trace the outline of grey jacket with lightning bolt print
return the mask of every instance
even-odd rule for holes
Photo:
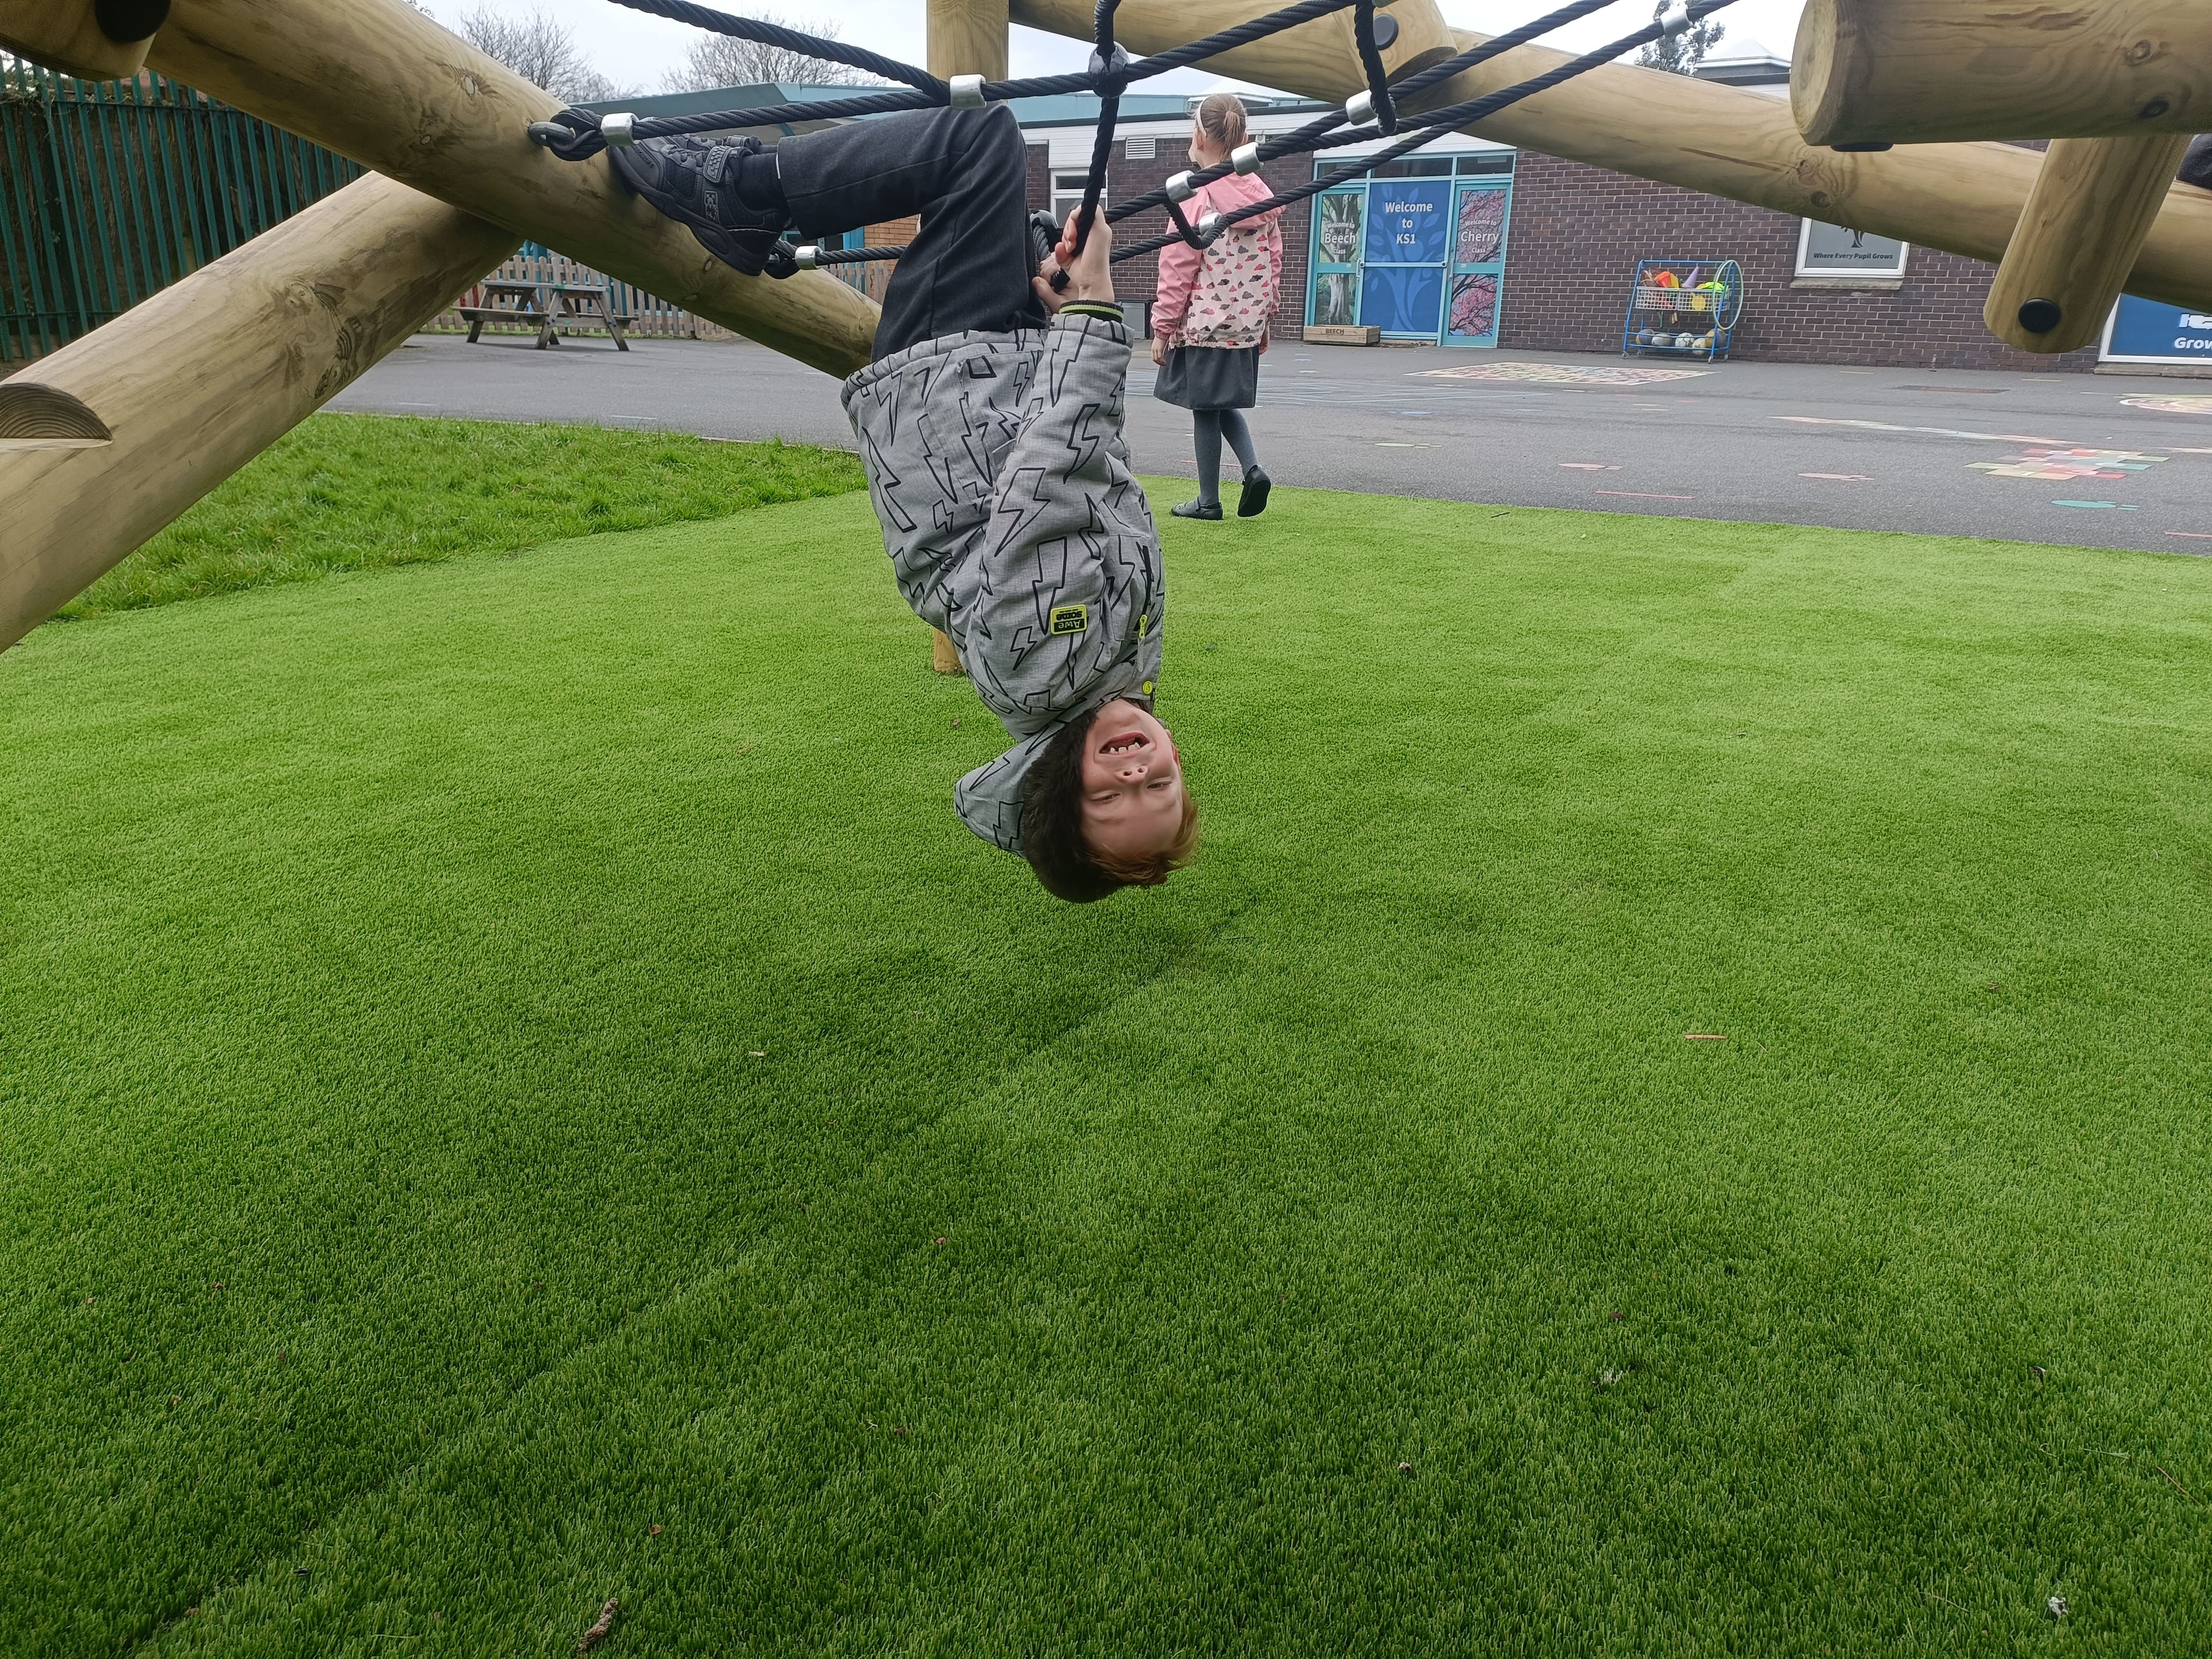
[[[952,637],[980,696],[1017,741],[1011,750],[959,780],[955,804],[970,830],[1007,851],[1020,853],[1022,784],[1036,758],[1060,727],[1117,696],[1149,700],[1160,667],[1164,584],[1158,539],[1148,504],[1130,471],[1122,428],[1130,342],[1124,325],[1100,315],[1064,313],[1042,331],[946,335],[893,355],[849,378],[843,392],[900,589],[916,615]]]

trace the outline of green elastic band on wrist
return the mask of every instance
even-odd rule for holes
[[[1079,301],[1062,306],[1060,314],[1095,317],[1119,322],[1124,320],[1124,314],[1119,302]]]

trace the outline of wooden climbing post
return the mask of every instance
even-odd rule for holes
[[[2097,340],[2165,199],[2191,138],[2189,134],[2154,134],[2124,138],[2062,138],[2051,143],[1985,303],[1984,323],[1998,338],[2029,352],[2049,355],[2080,349]]]

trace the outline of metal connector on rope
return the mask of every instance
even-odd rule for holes
[[[1664,13],[1658,21],[1662,34],[1667,37],[1679,36],[1691,27],[1693,21],[1686,5],[1678,4]]]
[[[1210,210],[1200,216],[1196,228],[1199,235],[1204,241],[1210,242],[1217,238],[1225,227],[1223,213]]]
[[[601,116],[599,125],[600,136],[609,149],[634,146],[637,142],[635,125],[639,118],[632,112],[619,112]]]
[[[1363,90],[1347,100],[1344,106],[1345,120],[1351,125],[1366,125],[1375,119],[1375,102],[1370,91]]]
[[[986,101],[984,95],[985,77],[978,73],[951,76],[948,83],[950,90],[949,103],[952,108],[981,108]]]
[[[1163,187],[1170,201],[1179,203],[1190,199],[1195,192],[1190,171],[1186,170],[1172,175],[1166,179]]]
[[[1248,142],[1231,151],[1231,161],[1236,173],[1241,175],[1249,175],[1258,172],[1261,162],[1258,144],[1255,142]]]
[[[798,269],[803,270],[818,269],[821,264],[820,256],[822,251],[820,246],[816,244],[807,244],[795,247],[793,253],[793,263]]]

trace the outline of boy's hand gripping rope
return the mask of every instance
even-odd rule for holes
[[[735,16],[684,0],[616,0],[617,3],[708,30],[842,64],[902,83],[902,87],[841,99],[658,118],[568,108],[528,129],[532,139],[566,160],[582,161],[606,149],[651,138],[933,107],[970,107],[1018,98],[1091,91],[1101,99],[1101,114],[1072,246],[1079,254],[1099,212],[1121,96],[1129,85],[1350,8],[1367,88],[1342,107],[1291,132],[1238,147],[1228,163],[1176,174],[1159,188],[1103,210],[1109,223],[1164,206],[1175,230],[1114,252],[1115,264],[1180,240],[1203,249],[1232,225],[1311,197],[1658,39],[1679,34],[1734,0],[1701,0],[1677,5],[1644,27],[1539,76],[1474,100],[1424,112],[1420,128],[1306,185],[1191,224],[1181,208],[1201,187],[1231,173],[1253,174],[1265,161],[1394,137],[1398,129],[1398,106],[1474,67],[1610,4],[1613,0],[1579,0],[1392,84],[1388,78],[1376,27],[1376,0],[1307,0],[1162,53],[1134,60],[1113,39],[1113,19],[1120,0],[1097,0],[1092,56],[1082,73],[995,82],[971,74],[945,81],[910,64],[764,21]],[[803,269],[898,258],[905,247],[835,249],[779,241],[768,261],[767,275],[782,278]],[[1064,269],[1053,285],[1066,287]]]

